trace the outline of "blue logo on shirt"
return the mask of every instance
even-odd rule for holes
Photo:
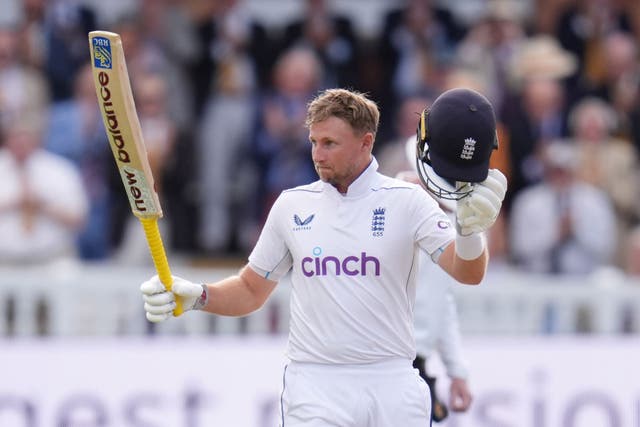
[[[379,237],[383,236],[384,230],[385,220],[385,216],[386,208],[382,207],[373,210],[372,223],[371,227],[372,235],[375,237]]]
[[[309,224],[311,223],[315,216],[315,214],[311,214],[310,216],[303,220],[296,214],[295,213],[293,218],[296,225],[293,230],[295,231],[302,230],[310,230],[311,228]]]

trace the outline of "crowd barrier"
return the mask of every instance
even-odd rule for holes
[[[104,264],[60,264],[46,267],[0,268],[0,336],[98,336],[164,334],[198,335],[209,334],[285,334],[288,326],[288,303],[290,286],[285,280],[278,285],[264,307],[248,316],[237,318],[191,312],[170,322],[152,325],[144,317],[139,285],[154,272],[151,266],[134,267],[108,263]],[[516,270],[502,269],[490,272],[480,286],[455,286],[454,290],[462,329],[465,334],[522,334],[526,335],[586,332],[600,334],[614,334],[624,332],[640,332],[640,281],[607,269],[587,277],[553,277],[525,274]],[[237,272],[236,268],[201,268],[173,265],[173,273],[197,281],[214,281]]]

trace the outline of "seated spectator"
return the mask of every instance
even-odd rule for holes
[[[306,117],[306,107],[318,89],[322,76],[319,60],[313,51],[307,48],[295,48],[284,53],[278,60],[273,75],[273,89],[264,95],[259,105],[258,129],[255,133],[254,151],[260,165],[262,176],[260,182],[263,189],[260,193],[264,199],[259,203],[261,220],[266,219],[266,214],[275,200],[282,190],[315,181],[317,176],[313,163],[309,155],[311,147],[308,138],[308,132],[304,124]]]
[[[406,142],[409,137],[415,140],[417,122],[423,110],[429,107],[433,100],[427,95],[418,94],[406,97],[401,103],[394,119],[395,134],[390,141],[386,141],[375,149],[375,154],[379,164],[379,172],[385,175],[394,176],[401,171],[412,169],[415,165],[409,162],[406,153]],[[415,153],[415,145],[413,150]]]
[[[358,45],[351,21],[349,17],[340,15],[333,11],[328,0],[306,0],[306,9],[303,17],[285,26],[281,48],[283,52],[296,46],[303,46],[314,50],[323,65],[324,87],[352,87],[357,86],[357,74]]]
[[[114,171],[113,159],[98,106],[91,66],[87,63],[77,74],[74,89],[74,94],[71,99],[54,103],[50,110],[49,126],[45,138],[44,146],[48,151],[65,157],[73,162],[80,171],[89,199],[89,210],[87,220],[79,236],[78,247],[80,258],[87,260],[95,260],[108,258],[111,247],[110,239],[111,227],[110,214],[111,206],[109,183],[109,177]]]
[[[12,119],[11,115],[19,110],[22,114],[32,114],[40,120],[44,117],[44,112],[49,102],[49,94],[45,78],[40,70],[26,66],[21,61],[19,53],[19,32],[16,27],[3,23],[0,27],[0,123]]]
[[[576,59],[558,45],[556,41],[547,36],[537,36],[527,39],[521,44],[521,48],[513,58],[510,69],[510,77],[513,82],[513,92],[503,105],[503,109],[499,114],[503,122],[510,141],[509,148],[511,171],[507,196],[505,202],[508,209],[514,196],[521,190],[540,181],[543,173],[540,158],[540,152],[548,142],[568,136],[567,119],[567,91],[562,81],[576,69]]]
[[[223,254],[232,249],[245,228],[243,215],[248,211],[239,207],[242,200],[249,199],[253,186],[254,167],[248,154],[256,116],[256,93],[266,79],[268,66],[273,60],[265,28],[248,12],[245,2],[237,0],[220,1],[198,28],[199,46],[198,64],[194,71],[192,82],[195,88],[201,114],[196,134],[197,172],[199,199],[199,215],[197,241],[199,248],[209,254]]]
[[[508,92],[510,83],[508,77],[510,64],[519,51],[521,43],[525,40],[525,17],[522,2],[515,0],[490,0],[486,2],[484,15],[480,16],[473,24],[465,37],[456,47],[456,64],[480,75],[486,83],[483,92],[491,101],[496,111],[501,111],[504,98]]]
[[[606,193],[590,184],[580,181],[576,176],[578,164],[574,146],[566,142],[551,142],[543,152],[544,178],[542,182],[523,190],[514,199],[510,217],[510,232],[512,256],[520,267],[530,272],[549,274],[587,274],[608,263],[615,251],[617,240],[614,207]]]
[[[2,135],[4,144],[0,149],[0,229],[0,264],[28,264],[45,263],[64,258],[76,259],[76,240],[87,214],[88,203],[81,176],[75,166],[68,160],[41,148],[41,129],[22,120],[16,119],[7,123]]]
[[[162,202],[164,198],[163,178],[175,148],[176,140],[176,126],[174,121],[170,118],[168,110],[168,89],[166,83],[159,74],[144,74],[136,76],[132,81],[137,110],[151,170],[154,178],[155,187]],[[121,262],[136,264],[142,264],[151,260],[143,230],[138,221],[133,215],[128,215],[123,239],[116,257]],[[158,221],[162,235],[168,238],[171,230],[168,226],[168,221]],[[163,211],[171,208],[163,203]]]
[[[569,122],[573,141],[576,145],[578,166],[577,177],[582,181],[598,187],[607,193],[612,201],[615,209],[619,235],[621,239],[627,234],[640,215],[640,206],[638,199],[640,192],[637,188],[638,184],[638,154],[634,146],[630,142],[616,138],[612,136],[617,126],[617,120],[615,112],[607,103],[597,98],[588,97],[582,100],[571,110]],[[622,265],[623,245],[619,245],[616,256],[617,264]]]

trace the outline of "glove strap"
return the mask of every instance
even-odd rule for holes
[[[208,288],[206,284],[202,284],[202,292],[201,294],[195,302],[193,308],[193,310],[200,310],[204,307],[206,306],[208,299]]]
[[[460,258],[467,261],[475,259],[481,256],[486,246],[484,235],[483,233],[474,233],[474,234],[463,236],[459,234],[456,235],[455,250],[456,255]]]

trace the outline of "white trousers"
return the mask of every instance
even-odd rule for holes
[[[397,359],[369,364],[349,365],[334,365],[292,362],[285,366],[280,407],[280,427],[323,427],[328,426],[343,427],[425,427],[431,424],[431,404],[428,386],[419,376],[409,360]]]

